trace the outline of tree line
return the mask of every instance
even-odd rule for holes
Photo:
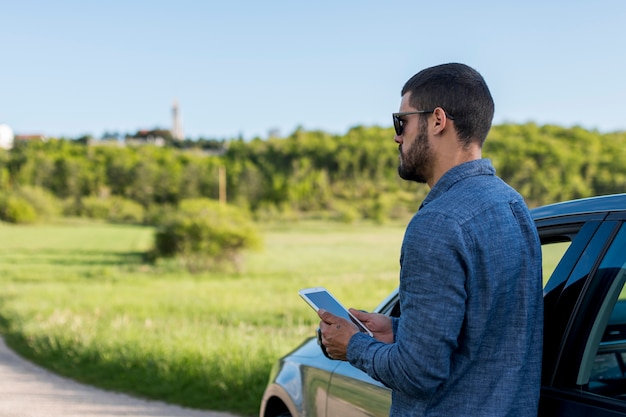
[[[240,138],[210,143],[211,147],[189,141],[177,146],[106,146],[98,142],[66,139],[51,139],[45,142],[19,142],[10,150],[0,150],[0,198],[19,193],[33,205],[58,205],[61,214],[111,218],[111,210],[126,211],[130,221],[148,223],[164,207],[177,207],[183,200],[199,198],[218,199],[225,196],[228,202],[249,210],[257,219],[314,216],[350,221],[361,218],[383,221],[389,218],[402,218],[414,212],[428,191],[427,186],[402,181],[397,175],[398,153],[391,128],[357,126],[340,135],[317,130],[309,131],[298,128],[287,137],[246,140]],[[498,175],[520,192],[531,207],[563,200],[626,191],[626,132],[603,133],[582,128],[529,124],[500,124],[493,127],[483,148],[483,156],[492,159]]]

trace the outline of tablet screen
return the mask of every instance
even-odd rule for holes
[[[337,316],[350,320],[352,320],[346,309],[341,306],[328,292],[324,291],[318,292],[312,292],[305,294],[318,308],[326,310]]]
[[[312,307],[328,311],[337,316],[351,321],[356,324],[360,331],[368,333],[369,335],[373,335],[365,326],[349,313],[347,309],[342,306],[328,291],[323,288],[316,289],[310,288],[312,289],[305,289],[300,291],[300,295],[307,300],[308,304],[313,304]]]

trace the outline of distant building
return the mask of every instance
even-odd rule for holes
[[[33,142],[45,142],[47,141],[47,137],[45,135],[41,134],[18,134],[20,135],[16,135],[15,134],[14,141]]]
[[[0,148],[9,149],[13,148],[14,138],[14,134],[12,129],[8,125],[4,124],[0,124]]]
[[[127,135],[124,141],[126,145],[134,146],[138,146],[146,144],[150,144],[155,145],[160,147],[165,145],[166,141],[165,137],[169,136],[170,132],[166,130],[160,129],[155,129],[151,130],[139,130],[136,134],[132,135]]]

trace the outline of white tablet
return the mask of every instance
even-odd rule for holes
[[[361,331],[373,336],[373,334],[355,317],[330,293],[324,287],[317,287],[315,288],[308,288],[299,290],[299,295],[316,311],[320,309],[320,308],[330,312],[335,315],[352,321],[359,329]]]

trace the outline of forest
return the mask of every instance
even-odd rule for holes
[[[286,137],[245,140],[240,138],[211,143],[209,148],[193,141],[163,146],[116,143],[52,138],[44,142],[19,142],[10,150],[0,150],[0,219],[17,223],[37,221],[52,216],[85,216],[117,222],[152,224],[164,207],[176,208],[182,200],[203,197],[227,202],[249,210],[255,220],[276,219],[322,218],[349,222],[359,219],[370,219],[378,222],[410,216],[428,192],[428,186],[404,181],[397,176],[398,146],[393,142],[393,128],[356,126],[341,135],[298,128]],[[483,156],[492,160],[499,176],[522,194],[530,207],[571,199],[626,191],[626,132],[604,133],[579,127],[564,127],[527,123],[494,125],[483,148]]]

